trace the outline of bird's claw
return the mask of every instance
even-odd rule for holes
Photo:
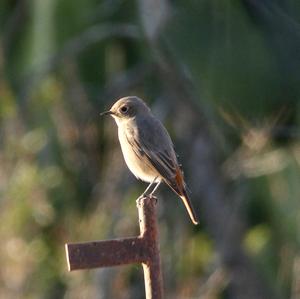
[[[144,193],[138,197],[136,201],[137,205],[138,205],[140,204],[142,199],[144,198],[148,198],[153,199],[155,200],[155,204],[157,204],[158,198],[151,193],[148,195]]]
[[[149,198],[155,200],[155,204],[157,204],[158,200],[158,198],[152,194],[149,194]]]
[[[146,196],[144,193],[138,197],[136,201],[137,205],[140,205],[142,199],[146,197]]]

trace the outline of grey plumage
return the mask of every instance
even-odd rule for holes
[[[181,198],[194,224],[198,224],[197,218],[186,190],[185,183],[183,179],[183,175],[178,163],[176,154],[170,137],[167,131],[160,121],[154,117],[148,106],[139,98],[134,96],[130,96],[121,99],[116,102],[109,111],[102,114],[110,114],[115,120],[118,126],[118,135],[123,155],[127,165],[131,171],[137,178],[150,183],[159,183],[163,181],[177,193]]]

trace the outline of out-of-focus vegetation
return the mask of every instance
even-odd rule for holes
[[[137,213],[134,202],[145,186],[130,174],[124,163],[118,143],[115,124],[109,119],[100,119],[99,114],[121,96],[136,94],[145,99],[168,128],[176,145],[201,223],[200,227],[193,227],[176,195],[163,186],[159,194],[159,221],[165,294],[165,298],[246,299],[252,291],[261,294],[261,298],[299,298],[300,270],[300,126],[300,2],[295,0],[162,1],[88,0],[1,0],[0,6],[0,298],[145,298],[141,267],[137,265],[108,269],[68,273],[63,244],[69,241],[87,241],[134,235],[138,233]],[[194,93],[190,98],[177,93],[181,88]],[[231,225],[232,218],[237,218],[238,226]]]

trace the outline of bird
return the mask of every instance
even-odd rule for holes
[[[149,183],[142,196],[146,196],[150,188],[154,185],[155,186],[149,195],[151,198],[162,182],[166,183],[182,200],[192,222],[196,225],[199,223],[197,216],[188,193],[182,170],[178,162],[173,143],[168,132],[161,122],[152,113],[150,109],[144,101],[136,96],[127,96],[116,101],[108,111],[104,111],[99,115],[109,115],[113,117],[118,127],[118,136],[124,159],[130,171],[134,174],[136,178]]]

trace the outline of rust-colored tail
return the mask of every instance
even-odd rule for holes
[[[165,179],[165,181],[172,189],[177,195],[179,195],[183,202],[192,222],[196,225],[199,224],[199,221],[190,199],[187,193],[184,180],[183,175],[179,167],[177,167],[176,172],[176,174],[174,180],[170,181]]]
[[[183,195],[179,195],[183,202],[187,210],[192,222],[196,225],[199,224],[199,221],[192,204],[190,199],[188,195],[187,194],[186,190],[184,189]]]

